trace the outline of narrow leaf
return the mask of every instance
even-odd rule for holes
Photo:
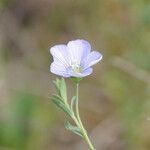
[[[54,84],[57,91],[57,94],[61,95],[60,94],[60,79],[57,78],[57,79],[53,81]]]
[[[61,96],[64,100],[65,103],[67,103],[67,93],[66,84],[64,78],[62,78],[60,82],[60,92]]]
[[[78,135],[82,137],[83,137],[81,130],[76,126],[71,125],[69,122],[67,122],[65,123],[65,127],[68,131],[69,130]]]
[[[58,101],[63,101],[61,102],[65,104],[62,98],[58,95],[54,95],[56,94],[52,95],[52,100],[54,98],[60,100]]]
[[[61,97],[60,97],[57,95],[53,95],[52,98],[52,100],[57,106],[58,107],[68,114],[68,115],[72,116],[72,110],[71,112],[70,107],[69,109],[67,105],[66,107],[66,103],[65,105],[64,101],[62,101]]]

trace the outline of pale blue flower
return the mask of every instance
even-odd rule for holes
[[[52,55],[54,60],[50,67],[50,71],[55,74],[60,76],[67,77],[83,77],[87,76],[91,74],[93,70],[91,67],[92,66],[99,62],[102,58],[102,56],[100,52],[94,51],[91,52],[91,46],[87,41],[77,39],[79,40],[69,41],[67,45],[62,44],[54,46],[51,49],[50,47],[50,52]]]

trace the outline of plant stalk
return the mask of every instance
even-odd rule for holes
[[[79,109],[78,102],[79,104],[78,100],[79,102],[79,83],[76,83],[76,113],[77,119],[83,134],[84,138],[88,145],[90,149],[91,150],[95,150],[95,149],[92,143],[87,134],[87,131],[86,131],[80,118]]]

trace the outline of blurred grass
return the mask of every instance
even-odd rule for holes
[[[44,109],[46,108],[42,102],[41,104],[42,99],[41,97],[30,94],[24,92],[20,92],[13,97],[12,102],[10,102],[5,111],[5,120],[1,122],[0,135],[0,144],[4,147],[11,147],[11,148],[20,150],[21,149],[28,149],[28,145],[32,140],[32,144],[36,144],[37,141],[41,141],[40,135],[41,137],[44,130],[43,127],[46,128],[47,124],[52,123],[53,123],[55,119],[53,114],[52,116],[52,109],[49,113],[50,106],[48,109]]]

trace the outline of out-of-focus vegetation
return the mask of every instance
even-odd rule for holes
[[[93,49],[98,50],[104,55],[103,61],[94,68],[94,73],[82,81],[80,92],[80,109],[83,121],[89,132],[96,146],[97,150],[150,150],[150,54],[150,1],[146,0],[63,0],[0,0],[0,150],[72,150],[87,149],[86,144],[81,139],[65,130],[63,126],[65,118],[63,113],[56,109],[50,100],[50,96],[54,92],[52,82],[56,77],[49,72],[49,66],[52,61],[52,58],[49,53],[49,47],[59,43],[65,43],[70,40],[81,38],[88,40],[92,45]],[[68,87],[70,91],[69,95],[73,94],[74,88],[71,81],[67,78]]]

